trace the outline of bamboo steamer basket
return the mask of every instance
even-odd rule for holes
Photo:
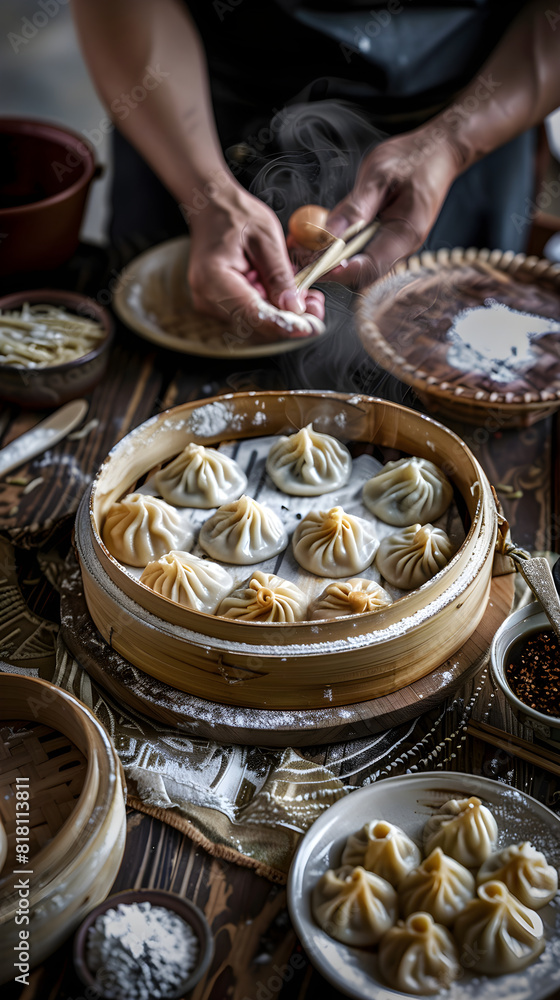
[[[426,408],[432,412],[485,427],[489,430],[530,425],[551,415],[560,407],[560,358],[557,348],[552,347],[555,357],[543,352],[528,371],[527,377],[520,376],[516,382],[500,385],[483,376],[454,368],[447,360],[447,332],[455,315],[464,307],[480,306],[489,297],[515,309],[557,319],[560,306],[560,265],[537,257],[509,251],[469,248],[442,249],[435,252],[425,251],[399,264],[388,274],[371,285],[362,298],[356,318],[359,335],[366,350],[379,365],[414,390]]]
[[[76,542],[87,604],[92,619],[107,642],[136,667],[178,689],[226,705],[288,709],[347,705],[392,693],[424,676],[459,649],[480,623],[488,600],[497,534],[497,512],[493,493],[484,472],[464,442],[444,426],[403,406],[361,395],[303,391],[299,392],[237,393],[178,406],[142,424],[116,445],[103,464],[77,515]],[[104,517],[111,504],[133,488],[144,475],[166,462],[192,441],[210,446],[228,440],[285,433],[313,421],[315,428],[348,441],[372,443],[437,461],[451,479],[470,523],[465,540],[442,573],[381,611],[322,622],[283,624],[238,622],[189,610],[165,599],[138,582],[112,557],[100,538]]]
[[[6,737],[1,746],[0,770],[2,789],[0,814],[8,835],[8,858],[0,884],[0,983],[7,983],[18,973],[13,964],[20,929],[28,930],[31,968],[45,960],[79,924],[85,915],[108,895],[123,857],[126,831],[124,780],[121,764],[105,730],[86,706],[67,692],[46,681],[14,674],[0,674],[0,724]],[[16,855],[15,790],[19,787],[29,790],[29,864],[19,863]],[[17,881],[29,877],[29,909],[30,923],[15,924],[21,904]],[[29,779],[26,786],[16,784],[17,777]]]

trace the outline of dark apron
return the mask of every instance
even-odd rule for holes
[[[301,203],[315,200],[330,207],[351,188],[360,157],[384,137],[405,131],[427,120],[451,102],[460,88],[474,78],[523,3],[488,0],[418,2],[414,0],[387,0],[383,5],[357,0],[306,0],[189,0],[188,6],[200,32],[207,54],[214,107],[220,138],[231,168],[242,184],[270,203],[285,224],[291,211]],[[530,227],[521,224],[533,193],[534,132],[519,136],[475,165],[455,182],[427,243],[431,247],[470,245],[522,250]],[[173,199],[125,139],[115,131],[112,237],[158,241],[185,231],[185,222]]]

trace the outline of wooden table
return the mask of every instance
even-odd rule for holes
[[[128,815],[128,836],[124,859],[113,890],[135,887],[159,887],[187,895],[205,911],[214,935],[215,953],[209,973],[192,994],[193,1000],[292,1000],[320,996],[324,1000],[340,996],[308,963],[292,929],[286,908],[286,891],[246,869],[213,858],[166,824],[131,810]],[[79,440],[57,446],[58,464],[40,469],[45,481],[25,497],[18,487],[0,483],[0,529],[38,525],[74,512],[81,494],[112,445],[135,426],[163,408],[231,388],[269,388],[282,383],[275,360],[254,363],[206,360],[158,351],[120,327],[107,378],[92,392],[87,420],[99,420],[96,431]],[[484,427],[453,425],[476,453],[492,483],[513,487],[514,495],[500,494],[516,543],[522,547],[559,551],[560,505],[557,420],[550,419],[521,431],[491,431]],[[555,811],[560,807],[558,779],[518,758],[512,748],[499,750],[468,736],[444,767],[498,777],[537,797]],[[30,988],[3,987],[2,1000],[49,1000],[82,997],[85,993],[73,974],[67,945],[33,974]],[[479,702],[489,721],[512,732],[520,732],[504,703],[487,680]],[[44,415],[0,407],[0,445],[5,445]],[[37,476],[37,464],[31,463],[17,472],[29,480]],[[59,283],[76,287],[75,272],[65,272]],[[89,284],[101,288],[98,265],[91,270]],[[42,594],[34,594],[35,607],[41,611]]]

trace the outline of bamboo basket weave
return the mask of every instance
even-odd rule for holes
[[[95,624],[107,642],[134,665],[172,686],[215,702],[246,707],[290,709],[352,704],[393,692],[426,675],[460,648],[481,621],[488,598],[497,533],[497,510],[488,480],[467,446],[445,427],[402,406],[364,396],[314,392],[272,393],[239,393],[176,407],[141,425],[116,446],[101,467],[90,494],[85,496],[76,521],[76,540],[88,609]],[[191,440],[210,445],[229,440],[284,433],[311,421],[317,429],[340,437],[343,425],[345,441],[368,442],[427,458],[444,466],[465,506],[469,524],[465,540],[444,570],[426,584],[380,611],[320,622],[303,622],[287,625],[238,622],[192,611],[159,596],[126,573],[100,540],[104,516],[112,502],[133,489],[143,475],[179,452]],[[211,414],[227,415],[227,427],[212,431]]]
[[[506,427],[527,426],[550,415],[560,406],[560,346],[551,345],[551,353],[540,351],[533,365],[513,383],[497,384],[487,376],[454,368],[447,360],[447,332],[458,312],[464,308],[482,305],[486,299],[492,299],[514,309],[558,320],[560,316],[560,265],[537,257],[498,250],[457,248],[422,253],[396,266],[393,272],[373,284],[364,294],[357,312],[358,332],[367,351],[386,371],[413,388],[428,410],[479,425],[493,431]]]
[[[29,930],[30,966],[40,964],[72,931],[87,912],[106,897],[115,878],[124,851],[125,833],[124,785],[121,764],[105,730],[86,707],[73,696],[46,681],[14,674],[0,674],[0,820],[7,833],[7,858],[0,879],[0,984],[14,978],[14,949],[21,928]],[[28,864],[18,862],[15,836],[23,830],[16,826],[16,792],[29,791]],[[30,870],[29,902],[30,924],[15,924],[20,901],[15,872]],[[28,780],[18,786],[18,778]]]

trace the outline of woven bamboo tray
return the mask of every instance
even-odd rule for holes
[[[363,396],[313,392],[288,393],[241,393],[176,407],[143,424],[113,448],[81,506],[76,523],[76,540],[88,610],[103,637],[132,664],[174,687],[213,702],[250,707],[293,709],[353,704],[396,691],[429,673],[462,646],[483,617],[489,594],[497,532],[497,512],[490,485],[473,455],[459,438],[443,426],[404,407]],[[179,452],[191,439],[211,446],[227,438],[240,439],[283,433],[312,421],[317,428],[353,442],[366,442],[429,458],[444,465],[464,509],[468,528],[465,540],[446,568],[420,589],[413,591],[382,611],[324,622],[267,625],[237,622],[191,611],[153,593],[128,574],[103,546],[99,532],[111,502],[133,489],[140,478]]]
[[[489,298],[518,310],[558,320],[560,316],[560,266],[543,259],[508,252],[457,248],[423,253],[397,266],[391,274],[374,283],[366,292],[357,311],[357,324],[362,343],[373,359],[391,374],[413,388],[427,409],[439,414],[481,425],[491,431],[514,426],[527,426],[551,414],[560,406],[560,350],[551,345],[552,354],[541,352],[538,360],[515,380],[504,384],[492,381],[489,376],[461,371],[449,364],[447,333],[456,315],[466,307],[480,306]]]
[[[30,938],[31,966],[39,964],[61,944],[89,910],[106,897],[115,878],[124,851],[125,829],[124,786],[121,764],[105,730],[86,707],[74,697],[46,681],[14,674],[0,673],[0,819],[7,833],[7,858],[0,882],[0,984],[14,978],[13,957],[20,929],[14,920],[21,902],[13,872],[29,870]],[[29,791],[28,865],[17,856],[17,836],[23,832],[16,825],[17,791]]]

